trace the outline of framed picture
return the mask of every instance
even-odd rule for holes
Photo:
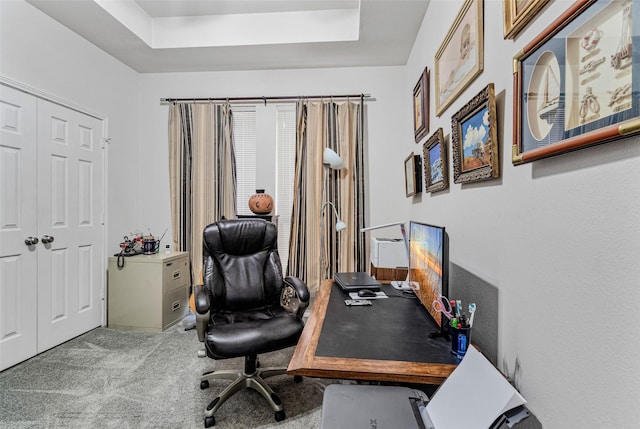
[[[503,0],[504,32],[504,39],[514,39],[526,26],[545,5],[550,0]]]
[[[476,182],[499,177],[499,161],[494,84],[492,82],[452,117],[452,144],[453,174],[455,183]]]
[[[425,190],[428,192],[435,192],[444,190],[448,188],[448,173],[447,152],[444,138],[443,129],[439,128],[436,132],[427,139],[423,145],[424,168],[425,182],[426,185]]]
[[[640,48],[638,40],[640,25],[639,14],[632,12],[632,0],[582,0],[575,3],[514,58],[514,115],[512,163],[516,165],[610,141],[640,132],[640,79]]]
[[[436,113],[439,117],[445,110],[460,94],[483,70],[483,0],[465,0],[463,5],[435,56],[435,89]]]
[[[415,142],[418,143],[427,133],[429,129],[429,72],[427,68],[425,68],[413,91],[414,130]]]
[[[412,152],[404,161],[405,183],[406,196],[409,197],[421,192],[421,166],[420,155],[416,155]]]

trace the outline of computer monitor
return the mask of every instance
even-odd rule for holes
[[[432,304],[434,300],[438,300],[440,296],[448,296],[448,273],[449,269],[448,238],[445,228],[418,222],[410,221],[409,229],[410,243],[409,267],[410,271],[410,284],[416,295],[425,307],[439,328],[440,332],[444,333],[448,332],[447,320],[444,315],[435,311]]]

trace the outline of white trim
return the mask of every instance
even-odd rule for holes
[[[25,84],[3,76],[0,76],[0,84],[2,84],[20,91],[33,95],[37,97],[62,106],[101,120],[105,120],[107,116],[91,110],[85,107],[72,102],[61,97],[56,96]],[[103,137],[107,138],[108,134]]]

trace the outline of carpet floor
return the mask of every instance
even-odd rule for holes
[[[95,329],[0,373],[0,429],[48,428],[136,428],[204,428],[203,411],[207,405],[230,381],[213,381],[209,389],[201,390],[199,386],[199,374],[214,369],[241,369],[245,363],[243,358],[216,361],[197,357],[197,351],[203,347],[198,341],[195,330],[186,331],[179,325],[161,333],[122,331],[105,328]],[[284,375],[267,379],[268,383],[283,401],[286,418],[282,423],[274,421],[274,413],[261,395],[249,388],[239,392],[227,401],[216,414],[216,428],[319,428],[322,397],[327,380],[304,378],[301,383],[294,383],[293,377]],[[259,356],[262,367],[287,366],[293,352],[292,348]]]

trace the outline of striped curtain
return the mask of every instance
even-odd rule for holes
[[[335,272],[356,271],[367,271],[364,235],[358,231],[364,226],[365,212],[364,148],[364,103],[362,99],[358,102],[302,101],[297,102],[297,131],[295,177],[288,273],[305,280],[312,293],[316,293],[323,279],[332,278]],[[340,155],[347,169],[326,171],[323,167],[323,153],[325,147],[329,147]],[[347,225],[347,229],[339,233],[335,231],[336,220],[332,208],[327,205],[321,213],[324,201],[334,203],[340,217]],[[321,254],[321,233],[324,240],[324,258]]]
[[[170,189],[172,224],[172,240],[174,250],[189,252],[191,263],[191,282],[201,282],[202,258],[202,232],[207,225],[224,217],[229,218],[236,218],[236,174],[232,132],[232,113],[229,105],[185,103],[174,103],[170,106],[169,121],[169,143]]]

